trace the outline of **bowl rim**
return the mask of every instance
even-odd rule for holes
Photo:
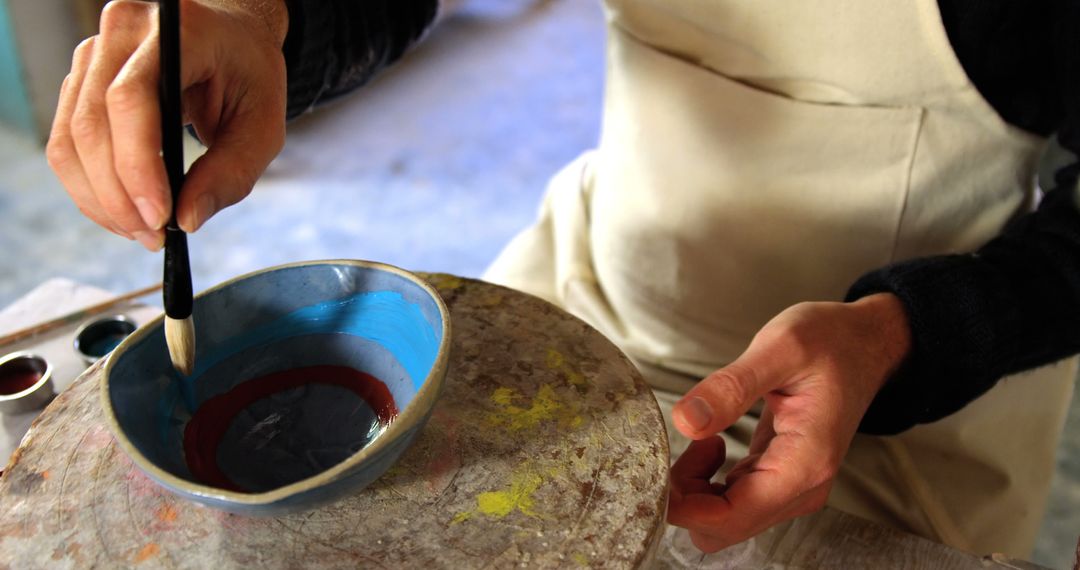
[[[445,378],[445,373],[435,374],[447,366],[451,332],[449,310],[435,287],[414,273],[392,265],[366,260],[331,259],[287,263],[249,272],[222,282],[194,296],[196,300],[241,281],[263,274],[300,267],[344,265],[384,271],[398,275],[421,287],[434,299],[442,321],[442,336],[436,357],[426,378],[410,403],[375,441],[336,465],[312,476],[269,491],[253,493],[231,491],[190,481],[176,476],[157,466],[139,451],[120,427],[109,393],[109,379],[114,365],[126,351],[145,337],[163,321],[164,313],[145,323],[123,340],[106,358],[99,386],[99,396],[106,421],[119,446],[144,472],[165,485],[204,498],[245,505],[263,505],[275,503],[290,497],[335,481],[369,458],[377,456],[427,416],[434,404]]]

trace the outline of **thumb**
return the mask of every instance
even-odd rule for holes
[[[195,161],[187,175],[177,208],[177,219],[184,231],[191,233],[196,231],[212,216],[221,210],[240,201],[250,193],[256,181],[282,147],[284,142],[284,110],[280,111],[280,118],[275,109],[263,114],[271,118],[260,120],[251,115],[225,126],[215,134],[214,139],[206,153]]]
[[[672,413],[673,425],[686,437],[696,440],[703,439],[716,434],[731,426],[763,396],[780,385],[784,381],[783,369],[779,367],[777,359],[759,350],[746,352],[733,363],[710,374],[686,394],[674,407]]]

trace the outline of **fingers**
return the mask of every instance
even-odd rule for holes
[[[113,166],[121,188],[130,199],[145,227],[151,230],[161,230],[167,221],[171,210],[171,198],[163,162],[159,154],[161,147],[160,109],[158,102],[159,52],[157,34],[151,34],[140,45],[120,70],[106,92],[106,103],[111,142],[113,146]]]
[[[816,511],[824,506],[835,471],[814,454],[815,444],[806,438],[795,435],[778,434],[765,452],[756,462],[751,459],[740,464],[740,471],[729,476],[722,494],[696,494],[673,498],[668,517],[669,522],[712,537],[705,546],[717,549],[745,540],[784,520]]]
[[[774,413],[771,406],[766,405],[763,408],[757,424],[752,435],[748,451],[748,456],[759,456],[764,453],[770,442],[774,438],[776,434],[774,426]]]
[[[671,469],[671,478],[680,480],[695,479],[709,480],[723,464],[726,456],[726,444],[721,436],[714,436],[701,440],[693,441],[679,458]]]
[[[213,144],[206,153],[195,162],[188,173],[177,207],[177,219],[182,230],[191,233],[199,229],[208,219],[221,210],[240,201],[249,194],[258,178],[284,145],[284,99],[276,99],[276,93],[270,93],[263,99],[254,99],[248,102],[253,106],[221,122],[214,135]]]
[[[767,348],[752,345],[746,352],[730,365],[711,374],[689,391],[675,406],[672,413],[673,424],[681,433],[692,439],[700,439],[718,433],[731,425],[765,394],[781,385],[792,373],[780,355],[770,354]]]
[[[700,493],[709,493],[712,489],[710,481],[723,464],[726,456],[726,444],[720,435],[702,440],[693,441],[671,468],[670,476],[673,490],[682,496]]]
[[[828,489],[820,489],[812,492],[795,504],[767,520],[759,520],[740,521],[741,514],[733,514],[728,519],[739,522],[722,527],[711,528],[686,526],[695,545],[705,553],[715,552],[750,539],[779,524],[817,511],[824,507],[828,494]],[[693,496],[701,504],[708,500],[721,501],[721,498],[705,496]]]
[[[222,118],[222,96],[220,92],[220,86],[215,83],[204,82],[187,87],[182,96],[182,105],[185,117],[185,124],[191,124],[195,129],[198,140],[206,147],[213,147],[215,143],[214,138]]]
[[[49,162],[80,209],[95,222],[125,237],[137,239],[150,250],[162,247],[163,227],[174,207],[161,156],[160,114],[157,89],[159,61],[155,3],[113,0],[102,13],[101,35],[77,48],[71,72],[63,88],[48,149]],[[284,144],[285,68],[279,44],[260,40],[246,12],[212,9],[190,2],[184,6],[185,25],[181,32],[184,52],[181,74],[185,115],[212,149],[193,166],[175,207],[180,224],[189,231],[197,230],[213,213],[246,197],[255,181]]]
[[[86,72],[95,49],[96,37],[92,37],[81,42],[74,52],[71,72],[65,79],[61,88],[58,104],[46,150],[46,157],[51,167],[81,212],[98,224],[112,232],[130,239],[130,235],[125,235],[105,213],[95,195],[78,156],[70,129],[70,124]]]
[[[724,483],[703,487],[699,481],[712,458],[703,452],[694,456],[696,463],[683,467],[681,482],[692,476],[693,484],[681,483],[683,488],[701,491],[697,493],[672,494],[668,521],[691,530],[694,543],[709,552],[747,539],[776,524],[821,509],[872,391],[867,398],[857,380],[867,373],[859,335],[851,333],[844,319],[847,305],[831,303],[803,303],[781,313],[757,334],[746,352],[730,365],[705,378],[672,410],[675,426],[692,439],[703,440],[732,423],[760,398],[766,404],[752,437],[748,455],[726,475]],[[673,488],[677,486],[673,469]]]
[[[177,221],[184,232],[195,232],[219,211],[240,201],[250,193],[256,181],[285,144],[286,75],[285,63],[279,45],[248,41],[236,47],[244,53],[225,55],[208,52],[201,59],[207,63],[201,68],[185,69],[184,106],[201,141],[208,146],[208,151],[194,163],[188,172],[176,208]],[[203,9],[191,3],[187,8],[193,13]],[[199,38],[193,38],[194,44],[199,44]],[[217,21],[225,25],[229,19]]]
[[[72,72],[63,86],[47,152],[50,164],[81,211],[100,225],[130,239],[137,239],[149,250],[161,249],[164,234],[161,230],[172,211],[171,197],[160,154],[161,145],[160,114],[157,91],[159,61],[155,3],[115,0],[107,5],[102,14],[100,35],[80,46],[73,57]],[[189,34],[185,46],[183,85],[197,84],[211,75],[215,59],[213,49]]]
[[[751,531],[739,534],[727,532],[716,533],[710,529],[703,530],[688,528],[688,532],[694,545],[704,553],[713,553],[723,549],[747,540],[776,525],[806,513],[801,512],[795,509],[790,509],[777,516],[775,522],[761,526]],[[823,505],[828,492],[821,492],[818,501]]]
[[[753,436],[749,454],[727,473],[723,484],[708,483],[725,461],[723,440],[716,436],[693,442],[672,468],[672,492],[668,515],[669,523],[690,529],[694,544],[704,552],[713,552],[750,538],[780,522],[818,510],[825,505],[837,463],[828,451],[826,437],[812,429],[802,432],[776,432],[771,407],[766,407]]]
[[[750,454],[737,462],[727,473],[724,480],[725,482],[721,487],[722,491],[726,492],[727,488],[735,484],[738,480],[744,476],[757,471],[757,465],[762,456],[761,454]]]
[[[145,2],[111,2],[102,14],[100,39],[86,74],[71,121],[71,128],[76,150],[95,195],[105,214],[125,233],[136,238],[147,248],[153,250],[160,247],[162,233],[145,222],[116,171],[114,138],[134,137],[143,140],[134,133],[126,132],[117,137],[112,131],[109,103],[111,99],[115,108],[117,98],[112,88],[115,78],[143,42],[147,30],[151,28],[151,5]],[[160,145],[153,145],[140,151],[149,154]]]

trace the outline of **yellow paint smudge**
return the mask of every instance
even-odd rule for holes
[[[553,348],[548,348],[546,354],[545,363],[548,368],[553,369],[559,369],[565,362],[565,357],[559,352]]]
[[[137,553],[134,560],[136,564],[141,563],[158,554],[161,548],[155,543],[149,543]]]
[[[491,400],[500,408],[487,416],[488,422],[495,426],[504,427],[511,431],[517,431],[536,428],[541,422],[548,420],[556,420],[561,427],[578,427],[582,422],[582,418],[576,415],[573,410],[560,401],[555,391],[550,385],[544,384],[539,389],[528,408],[517,406],[512,403],[515,399],[521,398],[512,388],[500,387],[493,392]]]
[[[579,566],[585,567],[589,567],[589,561],[587,557],[583,554],[579,552],[574,552],[571,557]]]
[[[429,274],[428,281],[438,289],[449,290],[454,290],[460,288],[464,285],[464,281],[460,278],[453,275],[440,273]]]
[[[582,386],[586,383],[583,375],[575,370],[567,364],[565,356],[555,349],[549,347],[546,352],[545,361],[546,366],[550,369],[562,372],[570,383],[575,386]]]
[[[534,509],[535,502],[533,495],[544,483],[543,477],[528,466],[511,474],[508,488],[498,491],[483,492],[476,496],[476,510],[460,512],[452,519],[451,524],[457,524],[468,520],[479,513],[492,518],[503,518],[515,512],[519,512],[527,516],[534,517],[540,516]]]
[[[492,401],[499,405],[506,406],[511,405],[512,401],[515,397],[514,389],[507,387],[500,387],[495,390],[491,397]]]
[[[489,516],[501,518],[517,510],[528,516],[536,516],[532,509],[534,504],[532,495],[543,483],[542,477],[534,473],[526,473],[522,474],[514,474],[511,479],[510,487],[507,491],[487,492],[477,495],[477,504],[479,512]]]

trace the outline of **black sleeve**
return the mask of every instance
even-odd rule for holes
[[[1077,204],[1080,163],[1075,162],[1057,172],[1054,189],[1047,192],[1037,211],[1016,220],[1002,234],[974,253],[924,258],[895,264],[864,275],[849,289],[848,301],[877,292],[894,292],[905,305],[913,336],[912,351],[897,374],[888,381],[872,403],[858,430],[866,434],[896,434],[918,424],[936,421],[957,411],[994,386],[1002,376],[1040,366],[1080,352],[1080,215]],[[1054,43],[1056,82],[1065,108],[1064,121],[1057,132],[1063,148],[1080,156],[1080,32],[1080,3],[1059,0]]]
[[[348,92],[364,84],[383,68],[399,59],[410,46],[419,40],[434,20],[438,6],[438,0],[286,0],[289,13],[289,30],[283,47],[288,77],[287,117],[292,118],[321,103]]]

